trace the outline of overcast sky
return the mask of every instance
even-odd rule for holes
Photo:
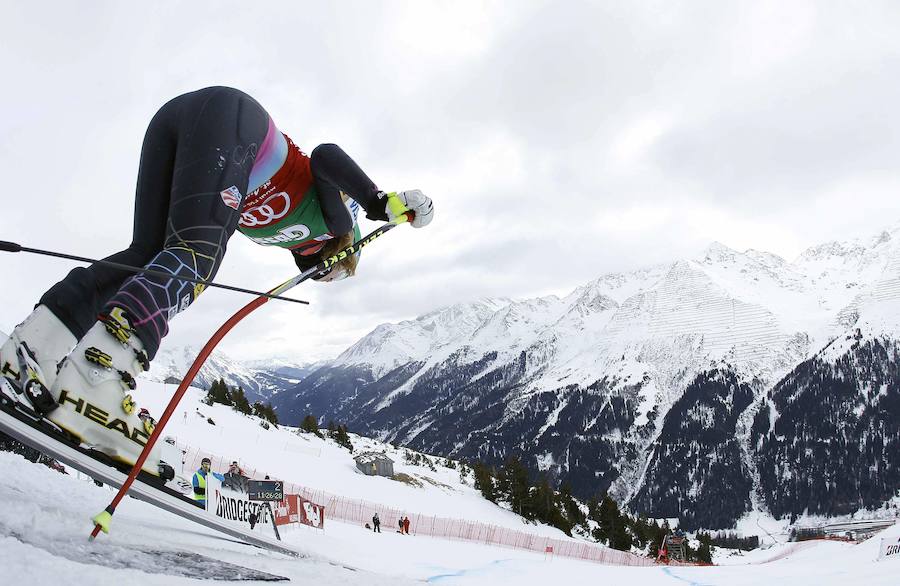
[[[160,105],[180,93],[211,85],[232,85],[254,96],[288,135],[307,152],[323,141],[340,144],[384,190],[420,188],[435,200],[435,221],[426,229],[399,228],[365,250],[357,277],[335,284],[304,283],[290,294],[313,302],[307,307],[273,301],[245,319],[220,346],[237,359],[288,356],[301,361],[333,356],[380,323],[411,318],[445,305],[487,296],[523,297],[564,293],[605,273],[696,255],[714,239],[737,249],[755,248],[793,259],[809,245],[867,234],[900,220],[900,119],[900,4],[893,2],[486,2],[321,2],[27,2],[0,0],[5,27],[0,42],[0,172],[5,179],[0,239],[97,258],[123,249],[130,243],[135,180],[144,128]],[[0,253],[0,329],[8,331],[26,315],[43,292],[75,265],[57,260]],[[269,289],[297,272],[286,251],[258,246],[236,233],[216,281],[252,288]],[[175,320],[163,347],[204,343],[214,329],[251,298],[211,289]]]

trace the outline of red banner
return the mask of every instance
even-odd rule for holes
[[[286,494],[285,499],[277,504],[274,508],[276,525],[280,526],[292,523],[300,523],[317,528],[323,528],[325,519],[324,507],[316,504],[295,494]]]
[[[286,494],[284,500],[276,504],[275,509],[275,524],[278,526],[299,522],[299,516],[298,495],[294,494]]]
[[[325,507],[317,504],[298,496],[300,517],[299,522],[316,528],[324,528],[325,516]]]

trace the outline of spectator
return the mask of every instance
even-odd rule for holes
[[[229,467],[228,472],[224,475],[225,479],[224,486],[229,487],[233,490],[241,492],[247,492],[249,478],[244,473],[237,461],[233,461]]]
[[[408,535],[409,534],[409,530],[410,522],[408,516],[405,516],[402,522],[403,528],[403,532]]]
[[[404,529],[404,525],[403,518],[401,515],[398,522],[399,528],[398,532],[402,534]]]
[[[372,519],[373,525],[373,532],[376,532],[381,533],[380,528],[380,519],[378,513],[376,512],[373,517]]]
[[[206,509],[206,496],[207,478],[210,472],[211,462],[210,458],[203,458],[201,462],[201,466],[194,474],[192,479],[193,495],[192,495],[196,505],[202,508]],[[224,483],[224,476],[214,472],[213,474],[219,481]]]

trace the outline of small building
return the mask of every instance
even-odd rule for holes
[[[384,454],[375,452],[365,452],[355,457],[356,467],[365,474],[373,476],[375,475],[387,477],[392,477],[394,473],[393,467],[394,461]]]

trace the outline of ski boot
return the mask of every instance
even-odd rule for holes
[[[15,395],[12,399],[38,415],[45,415],[56,408],[57,404],[49,390],[55,381],[59,364],[76,344],[77,340],[65,325],[44,305],[39,305],[25,320],[14,329],[5,343],[0,348],[0,371]]]
[[[46,416],[54,423],[82,443],[105,454],[114,460],[131,466],[136,462],[153,429],[148,412],[144,418],[139,417],[131,392],[136,389],[136,378],[139,373],[149,369],[149,358],[123,310],[116,308],[107,315],[102,315],[75,347],[63,363],[51,391],[58,407]],[[174,475],[174,470],[160,459],[160,447],[156,443],[142,467],[144,471],[169,481]]]

